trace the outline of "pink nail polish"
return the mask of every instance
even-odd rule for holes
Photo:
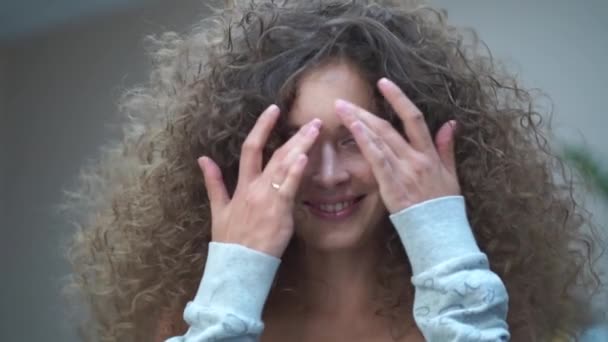
[[[318,128],[318,127],[313,124],[314,125],[309,126],[307,130],[307,134],[310,136],[313,136],[317,134],[319,129]]]
[[[394,89],[396,86],[393,82],[388,79],[384,77],[380,79],[378,83],[380,87],[383,87],[388,90],[389,89]]]
[[[317,128],[318,130],[321,127],[322,123],[322,121],[320,119],[316,118],[312,120],[312,126]]]
[[[347,114],[351,112],[352,108],[350,104],[344,100],[338,99],[335,104],[336,106],[336,110],[339,112]]]

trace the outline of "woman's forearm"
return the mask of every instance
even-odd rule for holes
[[[464,198],[460,196],[448,196],[424,202],[394,214],[390,217],[399,234],[411,263],[413,272],[412,282],[415,286],[414,315],[415,321],[427,341],[507,341],[510,337],[506,320],[508,305],[508,295],[500,278],[490,270],[486,255],[479,250],[466,217]]]
[[[212,242],[209,246],[209,252],[204,274],[200,285],[194,300],[188,303],[184,312],[184,319],[190,326],[185,335],[169,338],[166,342],[198,342],[214,340],[221,341],[258,341],[264,327],[261,317],[262,311],[280,261],[276,258],[236,244],[218,243]]]

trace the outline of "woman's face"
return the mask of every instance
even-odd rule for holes
[[[335,99],[345,99],[373,112],[372,88],[360,75],[354,67],[347,63],[335,62],[312,70],[301,80],[292,110],[288,115],[289,126],[298,127],[315,118],[321,119],[323,123],[318,138],[308,154],[309,159],[298,193],[295,213],[294,213],[296,236],[310,247],[326,251],[358,247],[369,241],[378,230],[378,226],[387,213],[380,196],[378,187],[370,166],[361,152],[352,136],[336,114],[334,108]]]

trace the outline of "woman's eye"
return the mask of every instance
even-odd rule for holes
[[[350,146],[353,145],[357,146],[356,145],[356,140],[352,137],[348,137],[342,141],[342,145]]]

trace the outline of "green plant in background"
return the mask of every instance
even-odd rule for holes
[[[563,155],[568,162],[575,168],[592,187],[604,200],[608,201],[608,173],[594,157],[588,149],[578,146],[568,145],[563,148]]]
[[[587,185],[591,187],[591,190],[598,194],[608,205],[608,172],[594,156],[589,149],[580,146],[566,145],[562,150],[562,154],[566,161],[576,169],[580,173]],[[586,342],[608,341],[608,311],[604,311],[600,316],[596,325],[590,327],[583,335],[581,341]],[[600,226],[606,226],[603,222]]]

